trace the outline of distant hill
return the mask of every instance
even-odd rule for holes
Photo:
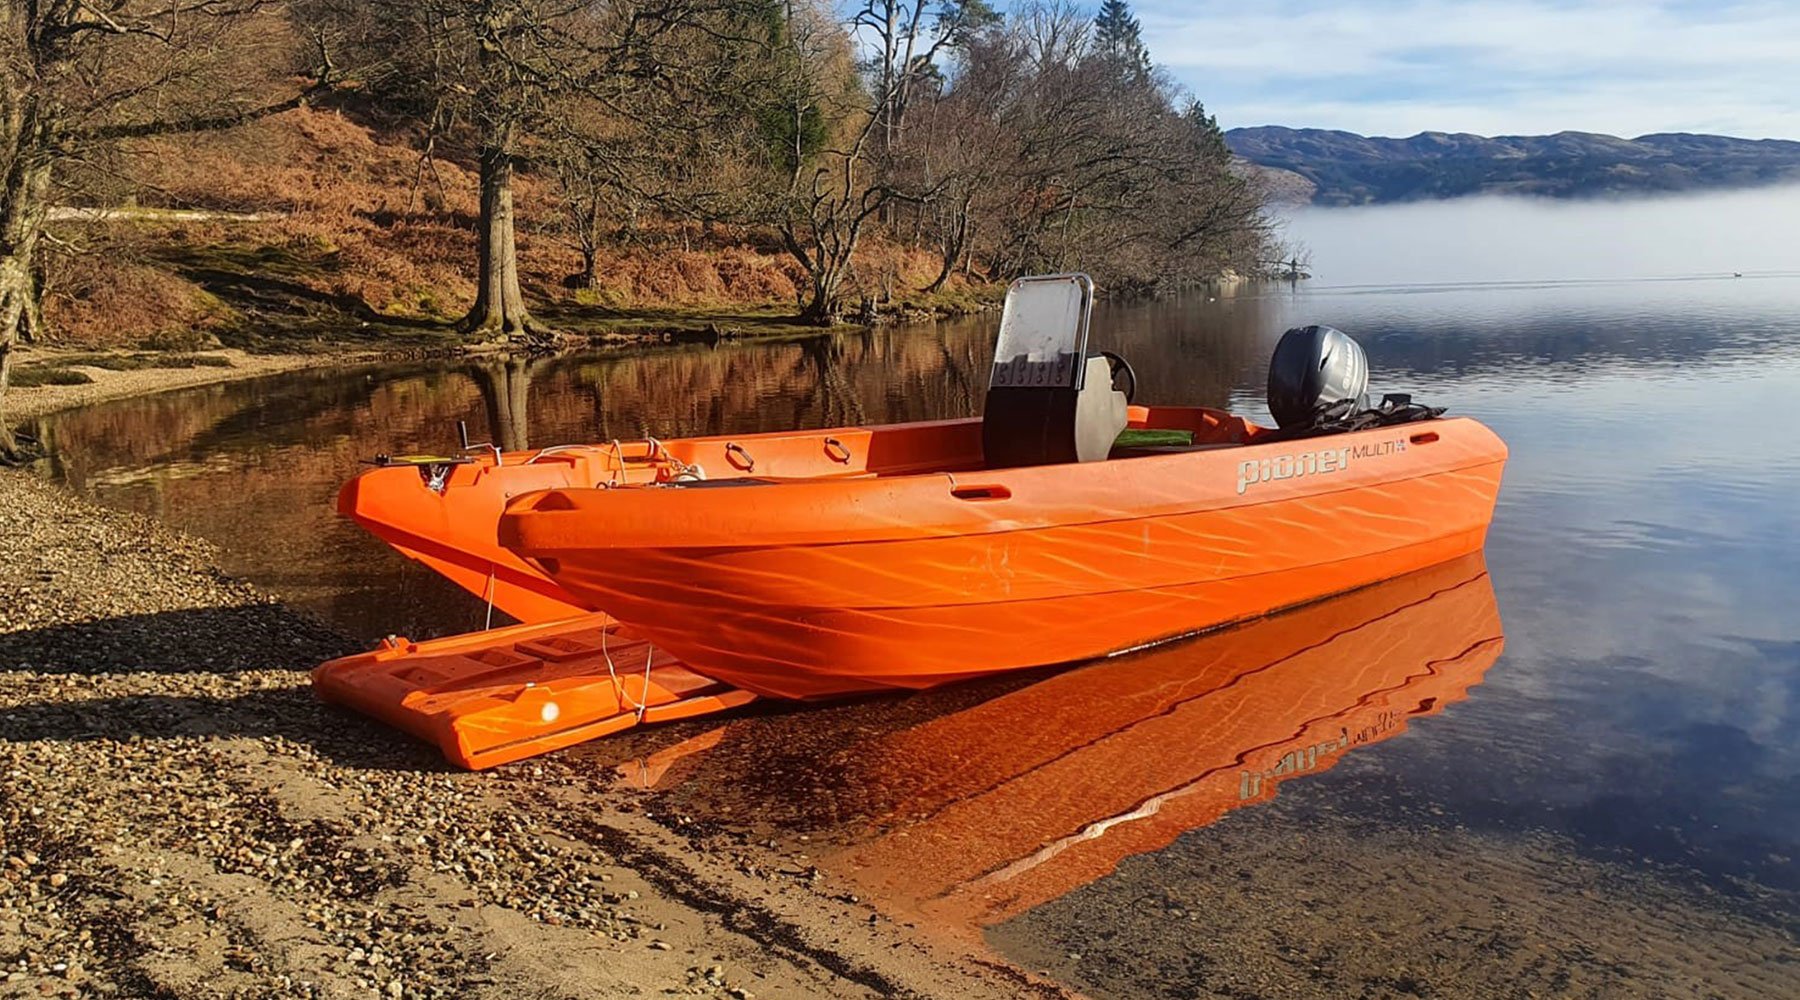
[[[1425,132],[1408,138],[1367,137],[1350,132],[1268,126],[1228,130],[1225,138],[1235,154],[1265,171],[1289,198],[1330,206],[1432,199],[1494,193],[1584,197],[1731,188],[1800,180],[1800,142],[1678,133],[1651,134],[1629,140],[1602,134],[1563,131],[1554,135],[1485,137],[1466,133]]]

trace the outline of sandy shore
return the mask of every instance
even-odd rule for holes
[[[93,380],[85,384],[8,388],[5,403],[6,419],[16,421],[30,419],[56,411],[155,392],[253,378],[306,368],[348,364],[379,359],[380,353],[347,350],[300,354],[253,354],[231,348],[200,352],[229,361],[229,367],[151,368],[116,370],[84,365],[69,365]],[[64,351],[39,351],[21,356],[20,363],[41,363],[60,366],[62,359],[78,355]]]
[[[683,835],[635,809],[631,800],[544,781],[546,770],[528,763],[483,774],[451,773],[427,750],[360,718],[316,703],[306,686],[306,668],[351,647],[343,638],[215,570],[211,549],[145,519],[96,508],[20,472],[0,476],[0,996],[228,997],[945,996],[1060,995],[987,957],[916,939],[799,858],[749,843],[728,854],[696,851]]]

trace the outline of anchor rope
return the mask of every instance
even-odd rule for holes
[[[614,438],[611,442],[615,459],[615,466],[611,473],[608,484],[609,488],[617,487],[620,483],[625,470],[625,460],[622,447],[622,441],[618,438]]]
[[[638,723],[643,723],[648,707],[648,693],[654,650],[653,645],[646,640],[646,657],[644,665],[641,694],[644,696],[642,701],[632,698],[623,686],[610,653],[608,640],[615,626],[608,626],[602,629],[602,652],[617,699],[623,705],[627,705],[635,711]]]
[[[494,605],[494,591],[496,568],[494,564],[490,563],[490,571],[488,575],[486,586],[486,617],[483,630],[491,630]]]

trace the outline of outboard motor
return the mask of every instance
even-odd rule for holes
[[[1288,330],[1279,340],[1270,363],[1267,391],[1268,408],[1283,431],[1303,430],[1316,424],[1320,418],[1329,414],[1337,415],[1365,408],[1369,369],[1363,349],[1345,333],[1331,326],[1314,325]]]

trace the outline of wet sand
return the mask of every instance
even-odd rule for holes
[[[645,812],[631,793],[586,790],[553,768],[528,763],[478,775],[448,771],[432,752],[364,719],[318,704],[306,686],[306,668],[353,644],[215,569],[212,549],[143,518],[93,507],[22,473],[0,476],[0,996],[566,997],[676,994],[737,997],[1062,995],[979,953],[909,933],[787,848],[743,841],[728,851],[699,851],[680,824]]]

